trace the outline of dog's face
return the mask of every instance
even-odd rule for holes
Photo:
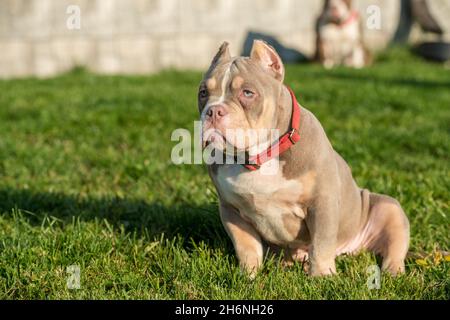
[[[284,67],[280,58],[273,48],[262,41],[255,41],[252,48],[250,57],[231,57],[228,48],[228,43],[223,44],[214,58],[200,85],[198,95],[198,105],[201,116],[202,126],[202,141],[204,147],[210,144],[215,148],[226,152],[230,149],[234,149],[233,152],[242,152],[247,151],[257,143],[261,144],[263,138],[267,140],[270,136],[254,138],[255,130],[266,129],[275,129],[276,123],[276,108],[284,77]]]
[[[352,8],[352,0],[326,0],[324,7],[324,13],[323,11],[324,16],[328,22],[333,23],[339,24],[346,20],[350,16]]]

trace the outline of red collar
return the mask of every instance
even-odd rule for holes
[[[292,101],[292,112],[290,130],[278,139],[278,141],[261,153],[255,156],[249,158],[249,163],[243,166],[252,171],[258,170],[262,164],[266,162],[275,157],[279,156],[290,148],[300,140],[299,130],[300,120],[300,111],[301,109],[298,103],[294,93],[290,88],[286,86],[290,93]]]
[[[349,24],[358,19],[359,17],[359,13],[356,11],[352,11],[349,16],[346,20],[339,24],[339,27],[344,27]]]

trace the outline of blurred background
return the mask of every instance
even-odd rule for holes
[[[364,44],[375,54],[374,64],[362,69],[339,67],[329,70],[316,63],[310,63],[316,48],[316,23],[324,8],[323,0],[0,0],[0,299],[378,299],[450,299],[449,281],[450,223],[450,63],[450,0],[353,0],[363,25]],[[287,64],[285,82],[292,88],[301,104],[313,112],[324,128],[334,148],[348,163],[358,184],[374,192],[392,195],[402,204],[411,224],[411,256],[407,261],[407,275],[398,281],[382,280],[382,290],[367,290],[367,268],[378,263],[375,256],[367,254],[339,258],[336,264],[342,276],[316,281],[307,277],[300,266],[282,270],[276,259],[270,261],[257,281],[249,282],[239,270],[232,244],[223,227],[218,212],[218,196],[203,165],[175,165],[170,156],[179,141],[170,140],[176,129],[186,128],[194,139],[194,120],[198,120],[197,93],[201,76],[222,42],[228,40],[233,54],[248,53],[252,38],[263,38],[275,47],[285,62],[300,62]],[[80,266],[82,290],[73,290],[67,286],[70,267]],[[374,9],[379,10],[380,28],[367,28]],[[354,18],[347,30],[358,31]],[[346,47],[337,31],[337,46]],[[444,63],[429,62],[414,53],[427,57]],[[350,0],[331,0],[342,4]]]
[[[128,74],[153,73],[167,68],[186,69],[204,69],[209,63],[212,56],[222,41],[229,41],[234,54],[242,53],[247,39],[255,35],[273,36],[280,44],[307,58],[313,55],[315,48],[315,21],[323,6],[322,1],[310,0],[127,0],[0,0],[0,78],[31,76],[48,77],[81,66],[95,72],[111,74]],[[381,29],[364,29],[364,42],[371,51],[379,51],[390,45],[392,41],[413,43],[424,40],[427,36],[419,26],[411,21],[411,3],[424,1],[408,0],[356,0],[353,5],[359,10],[363,21],[368,15],[367,9],[369,5],[378,5],[381,11]],[[444,31],[440,39],[450,40],[450,0],[428,0],[429,12]],[[77,6],[81,17],[79,28],[68,28],[68,21],[74,12],[69,6]]]

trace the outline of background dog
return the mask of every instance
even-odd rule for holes
[[[351,0],[325,0],[323,10],[316,23],[316,50],[315,59],[321,63],[327,68],[331,68],[338,65],[343,65],[356,68],[361,68],[370,64],[371,60],[370,54],[363,44],[362,27],[358,11],[353,9]]]

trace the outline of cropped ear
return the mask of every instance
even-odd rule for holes
[[[227,61],[231,59],[231,56],[229,50],[229,43],[225,41],[220,47],[218,51],[214,57],[211,63],[210,70],[215,69],[213,68],[222,62]]]
[[[251,51],[250,58],[260,64],[265,71],[269,73],[275,78],[283,83],[285,71],[283,63],[281,59],[273,47],[269,46],[268,44],[261,40],[255,40]]]

